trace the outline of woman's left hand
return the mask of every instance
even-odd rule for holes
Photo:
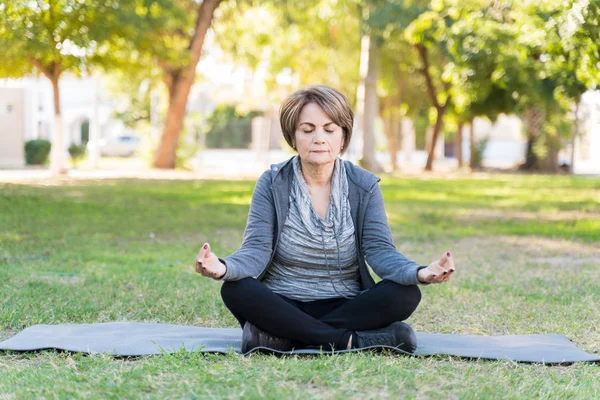
[[[449,281],[455,271],[455,267],[451,253],[449,251],[441,257],[440,260],[432,263],[426,268],[419,270],[417,278],[421,283],[443,283]]]

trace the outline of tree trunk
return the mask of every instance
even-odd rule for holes
[[[392,128],[391,131],[391,135],[392,140],[390,144],[391,150],[391,154],[392,171],[398,171],[398,157],[397,157],[399,145],[401,129],[401,121],[399,109],[394,106],[392,115],[391,116],[391,124]]]
[[[435,108],[437,112],[436,121],[434,128],[433,136],[431,141],[426,164],[425,171],[432,171],[433,162],[435,158],[435,149],[438,137],[443,125],[443,120],[444,114],[451,100],[451,95],[448,95],[444,104],[442,106],[437,97],[437,91],[434,85],[429,69],[429,62],[427,49],[424,45],[420,43],[414,46],[417,49],[423,65],[421,72],[424,76],[429,96],[432,104]],[[449,84],[444,84],[446,92],[450,89]]]
[[[158,148],[155,157],[153,167],[171,169],[176,167],[176,153],[190,89],[194,82],[197,65],[200,59],[206,34],[211,25],[215,10],[223,0],[204,0],[199,6],[195,30],[189,46],[190,53],[190,59],[188,64],[180,68],[172,68],[168,65],[162,64],[163,78],[169,92],[169,102],[168,109]]]
[[[364,125],[365,91],[365,78],[367,73],[368,67],[369,35],[362,35],[361,40],[360,60],[359,67],[359,81],[357,86],[356,99],[356,109],[354,122],[353,135],[354,138],[359,138],[362,142]],[[359,156],[358,155],[359,150],[362,154],[362,149],[363,145],[358,146],[356,145],[357,141],[355,140],[350,143],[348,150],[346,154]]]
[[[376,86],[378,78],[379,58],[379,52],[376,34],[370,33],[368,43],[368,56],[367,71],[364,80],[364,91],[363,134],[363,144],[362,167],[372,172],[378,172],[382,169],[376,159],[375,126],[375,122],[378,111],[378,99],[376,91]]]
[[[456,157],[458,162],[458,166],[460,169],[463,165],[462,143],[463,139],[463,135],[462,131],[463,131],[464,124],[465,123],[461,122],[458,125],[458,129],[456,139],[455,149]]]
[[[472,170],[476,168],[475,161],[475,150],[476,146],[475,145],[475,140],[473,124],[473,120],[472,119],[469,123],[469,138],[470,154],[469,165],[471,169]]]
[[[395,113],[393,109],[393,103],[391,97],[386,97],[385,99],[386,107],[381,114],[384,124],[384,129],[386,136],[387,147],[390,158],[390,166],[392,171],[395,171],[397,168],[397,154],[398,146],[396,122]]]
[[[525,118],[527,130],[527,142],[525,162],[521,167],[521,169],[530,170],[539,169],[540,165],[538,158],[534,151],[534,146],[541,134],[545,117],[545,112],[541,107],[535,106],[530,106],[525,112],[524,118]]]
[[[53,90],[54,110],[54,118],[55,128],[52,140],[50,159],[50,171],[52,175],[65,174],[66,172],[66,164],[64,134],[62,125],[60,100],[59,81],[61,71],[59,66],[56,62],[50,76],[48,76],[51,82]]]
[[[395,149],[393,155],[393,171],[396,171],[398,167],[397,153],[399,149],[400,144],[403,139],[402,122],[402,115],[401,110],[404,97],[405,88],[406,84],[403,71],[399,67],[397,78],[397,88],[398,94],[394,97],[395,103],[393,118],[393,129],[394,145]]]
[[[54,61],[44,64],[41,60],[31,57],[27,59],[33,65],[45,76],[50,80],[53,89],[54,115],[55,130],[52,138],[50,158],[50,171],[52,175],[65,174],[66,172],[65,161],[66,163],[64,134],[62,126],[60,99],[59,80],[62,73],[62,66],[58,61]]]
[[[577,138],[579,134],[578,130],[579,120],[579,115],[580,99],[577,99],[575,106],[574,124],[573,129],[573,133],[571,141],[571,145],[570,164],[569,172],[574,175],[575,151],[575,143]]]
[[[97,168],[100,156],[99,151],[98,144],[100,137],[99,117],[100,89],[100,77],[94,73],[93,77],[95,86],[94,93],[95,91],[92,108],[92,117],[89,126],[89,140],[87,145],[88,157],[93,168]]]
[[[558,173],[559,169],[558,162],[558,156],[560,147],[560,143],[549,143],[547,156],[546,161],[546,168],[547,172],[554,173]]]
[[[443,119],[445,108],[437,108],[436,122],[434,126],[434,129],[431,142],[428,151],[428,156],[425,167],[425,171],[432,171],[433,163],[435,159],[435,149],[438,137],[442,127],[443,123]]]

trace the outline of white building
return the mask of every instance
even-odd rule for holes
[[[42,76],[32,77],[17,79],[0,79],[0,146],[0,168],[19,168],[24,166],[23,143],[29,140],[36,139],[52,140],[55,128],[53,88],[50,81]],[[113,101],[102,92],[102,77],[86,77],[80,78],[65,73],[59,82],[62,124],[65,140],[65,151],[72,143],[80,144],[87,126],[97,117],[99,138],[120,135],[125,129],[122,123],[111,116],[114,109]]]
[[[580,108],[580,114],[579,135],[575,142],[575,151],[574,174],[600,174],[600,91],[588,91],[582,96],[582,100]]]

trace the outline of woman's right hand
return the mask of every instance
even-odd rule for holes
[[[210,251],[210,244],[206,242],[198,254],[196,261],[195,268],[196,272],[206,277],[209,277],[215,279],[221,278],[226,272],[226,267],[218,258],[215,254]]]

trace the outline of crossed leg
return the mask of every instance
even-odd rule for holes
[[[421,297],[420,290],[415,286],[403,286],[390,281],[382,281],[370,289],[351,299],[342,298],[307,302],[300,302],[278,295],[256,279],[246,278],[241,280],[225,282],[220,291],[225,304],[242,326],[248,320],[261,329],[277,336],[290,339],[296,343],[312,346],[319,346],[343,349],[347,347],[351,335],[357,330],[370,330],[384,327],[396,321],[401,321],[409,317],[419,304]]]

